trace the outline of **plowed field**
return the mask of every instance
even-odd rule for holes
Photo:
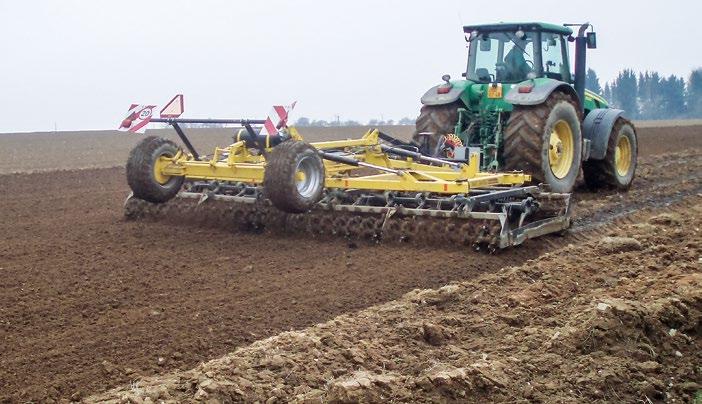
[[[135,381],[141,381],[98,398],[118,398],[127,393],[180,400],[209,398],[251,401],[305,399],[428,400],[636,400],[693,397],[702,382],[700,251],[702,172],[702,126],[640,129],[640,163],[634,187],[627,194],[578,192],[574,228],[566,237],[548,237],[493,255],[450,249],[382,245],[351,248],[342,241],[251,234],[165,223],[123,221],[121,204],[127,192],[123,168],[69,169],[112,165],[111,160],[82,155],[88,163],[75,165],[70,150],[82,150],[81,136],[56,134],[51,140],[12,142],[16,164],[2,169],[0,185],[0,402],[75,400]],[[39,173],[26,173],[32,160],[51,152],[53,140],[63,154]],[[113,139],[90,145],[97,155],[110,155]],[[410,292],[416,289],[439,288],[451,282],[450,292]],[[241,347],[237,352],[190,372],[198,363],[221,357]],[[602,238],[609,235],[628,237],[623,246]],[[292,329],[301,331],[250,344]],[[143,376],[165,375],[144,383]]]

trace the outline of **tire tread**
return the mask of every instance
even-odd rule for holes
[[[135,197],[149,202],[158,203],[163,203],[173,198],[179,192],[185,178],[173,176],[165,185],[158,184],[153,177],[153,166],[155,162],[162,154],[157,155],[164,147],[170,150],[173,155],[180,149],[174,142],[164,138],[153,136],[149,136],[141,140],[131,151],[127,160],[126,171],[127,182]]]

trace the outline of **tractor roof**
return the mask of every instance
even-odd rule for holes
[[[501,23],[469,25],[463,27],[465,33],[469,33],[473,31],[485,32],[488,31],[516,31],[520,29],[527,31],[545,31],[568,35],[572,34],[572,30],[566,26],[554,24],[538,22],[513,22],[509,23],[501,22]]]

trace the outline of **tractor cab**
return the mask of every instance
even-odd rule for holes
[[[570,28],[551,24],[529,23],[527,24],[501,24],[468,26],[464,27],[469,45],[468,67],[465,75],[469,80],[479,83],[518,83],[528,79],[546,77],[569,83],[574,82],[570,73],[567,40],[572,33]]]

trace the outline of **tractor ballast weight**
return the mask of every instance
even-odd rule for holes
[[[535,181],[545,183],[558,192],[570,192],[582,167],[586,182],[592,188],[608,186],[627,190],[635,175],[637,142],[635,128],[624,116],[624,111],[611,109],[605,99],[585,89],[587,48],[596,48],[596,37],[590,24],[568,24],[564,26],[542,23],[500,23],[463,27],[469,46],[468,66],[463,80],[451,80],[448,75],[443,76],[444,83],[433,87],[421,97],[422,107],[413,140],[426,153],[441,157],[455,154],[455,146],[481,148],[485,157],[480,168],[484,170],[507,170],[522,169],[531,173]],[[575,74],[570,73],[567,42],[575,42]],[[577,114],[577,125],[554,125],[562,120],[575,122],[573,114]],[[580,27],[574,37],[570,26]],[[560,104],[572,104],[571,110]],[[572,169],[562,168],[569,163]],[[445,142],[448,135],[452,141]]]

